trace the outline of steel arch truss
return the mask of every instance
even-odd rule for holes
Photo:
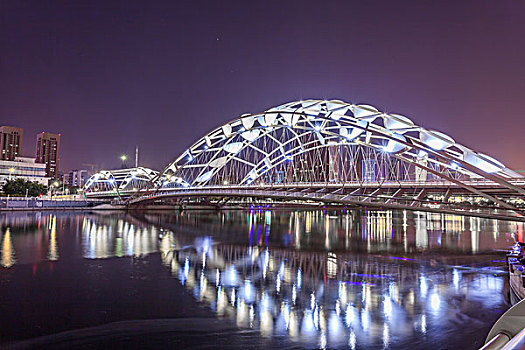
[[[104,192],[109,192],[117,194],[125,192],[134,192],[140,189],[146,188],[159,174],[157,171],[143,167],[113,170],[105,170],[98,172],[89,178],[84,187],[84,191],[87,193]]]
[[[268,110],[263,113],[244,115],[214,130],[196,142],[164,170],[159,183],[161,188],[180,187],[203,187],[213,185],[247,185],[259,183],[328,182],[397,182],[408,181],[425,182],[439,180],[451,181],[461,185],[469,180],[488,179],[525,195],[524,190],[511,184],[509,180],[522,177],[498,161],[455,142],[450,136],[415,125],[409,118],[398,114],[386,114],[369,105],[355,105],[336,100],[309,100],[288,103]]]

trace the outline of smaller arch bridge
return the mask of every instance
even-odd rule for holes
[[[148,185],[158,177],[159,172],[145,167],[134,167],[136,168],[131,168],[111,170],[103,170],[96,173],[89,178],[84,187],[84,191],[88,197],[105,198],[110,198],[119,197],[117,198],[128,197],[141,189],[147,188]]]

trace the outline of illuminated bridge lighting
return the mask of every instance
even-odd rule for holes
[[[370,105],[348,103],[337,100],[304,100],[291,102],[271,108],[261,113],[243,115],[216,128],[196,141],[160,172],[145,168],[103,171],[94,175],[85,186],[86,196],[94,198],[118,198],[130,206],[148,202],[161,203],[177,198],[209,200],[220,206],[222,198],[256,208],[270,208],[274,202],[291,201],[300,204],[324,203],[333,204],[359,204],[378,207],[393,207],[426,211],[445,210],[450,213],[469,211],[473,215],[525,216],[525,202],[521,199],[525,194],[525,178],[494,158],[466,147],[444,133],[419,126],[411,119],[399,114],[382,112]],[[373,233],[385,240],[392,237],[392,228],[385,225]],[[264,199],[264,203],[249,202],[252,198]],[[330,244],[331,237],[327,233],[326,244]]]

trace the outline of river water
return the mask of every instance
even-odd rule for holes
[[[364,211],[334,210],[286,211],[260,210],[110,213],[106,212],[17,212],[0,214],[0,345],[15,348],[155,348],[167,346],[177,348],[236,348],[463,349],[479,349],[495,320],[509,308],[504,250],[523,237],[523,224],[519,223],[449,215],[395,211]]]

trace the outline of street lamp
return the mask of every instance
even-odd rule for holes
[[[9,181],[11,181],[11,177],[14,172],[15,172],[15,169],[13,168],[9,168]]]
[[[122,169],[126,168],[126,164],[125,163],[127,159],[127,155],[124,155],[124,154],[120,156],[121,162],[122,160],[121,168],[124,168]]]

